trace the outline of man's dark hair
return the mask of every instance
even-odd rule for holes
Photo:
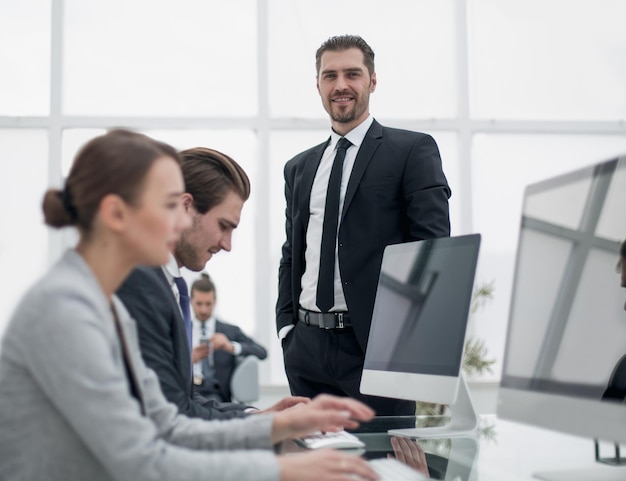
[[[208,293],[209,292],[214,292],[216,295],[216,290],[215,285],[208,274],[206,272],[202,272],[200,278],[194,281],[191,287],[191,294],[193,297],[193,292],[196,291]]]
[[[193,198],[194,206],[198,213],[203,215],[223,201],[229,192],[235,192],[245,202],[250,196],[250,183],[247,175],[240,165],[227,155],[213,149],[198,147],[182,151],[179,155],[186,190]]]
[[[327,51],[340,51],[347,50],[351,48],[358,48],[363,54],[364,65],[367,67],[370,77],[375,70],[374,57],[374,53],[372,49],[362,37],[355,35],[341,35],[331,37],[322,44],[318,49],[316,53],[316,71],[319,76],[322,54]]]

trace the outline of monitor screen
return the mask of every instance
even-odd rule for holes
[[[450,404],[456,399],[465,335],[480,241],[478,233],[470,235],[412,242],[388,246],[384,252],[366,353],[361,388],[363,393],[396,398]]]
[[[622,376],[621,384],[614,374],[626,352],[626,314],[618,264],[620,244],[626,236],[626,157],[614,159],[528,186],[525,190],[503,369],[499,395],[498,416],[579,435],[611,441],[626,442],[626,408],[623,403],[626,392],[626,371]]]

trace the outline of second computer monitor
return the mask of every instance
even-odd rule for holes
[[[620,244],[626,236],[626,217],[623,212],[626,201],[626,156],[604,161],[527,186],[524,196],[505,357],[499,396],[498,416],[578,435],[626,443],[626,377],[622,362],[626,357],[626,317],[621,279],[621,261],[618,268]]]

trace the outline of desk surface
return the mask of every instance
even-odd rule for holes
[[[475,436],[454,438],[422,439],[418,441],[426,453],[432,478],[450,481],[474,481],[533,480],[536,472],[547,472],[553,477],[554,472],[567,470],[567,474],[558,479],[600,481],[606,479],[626,479],[626,466],[618,467],[605,466],[595,462],[594,445],[592,440],[505,421],[492,416],[481,416],[480,424]],[[368,458],[384,457],[393,452],[387,429],[441,424],[445,418],[381,417],[361,426],[355,433],[366,445],[364,456]],[[612,445],[606,444],[603,448],[603,454],[611,454]]]

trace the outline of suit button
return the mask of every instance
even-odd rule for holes
[[[343,247],[343,243],[339,243],[338,245],[339,247]]]

